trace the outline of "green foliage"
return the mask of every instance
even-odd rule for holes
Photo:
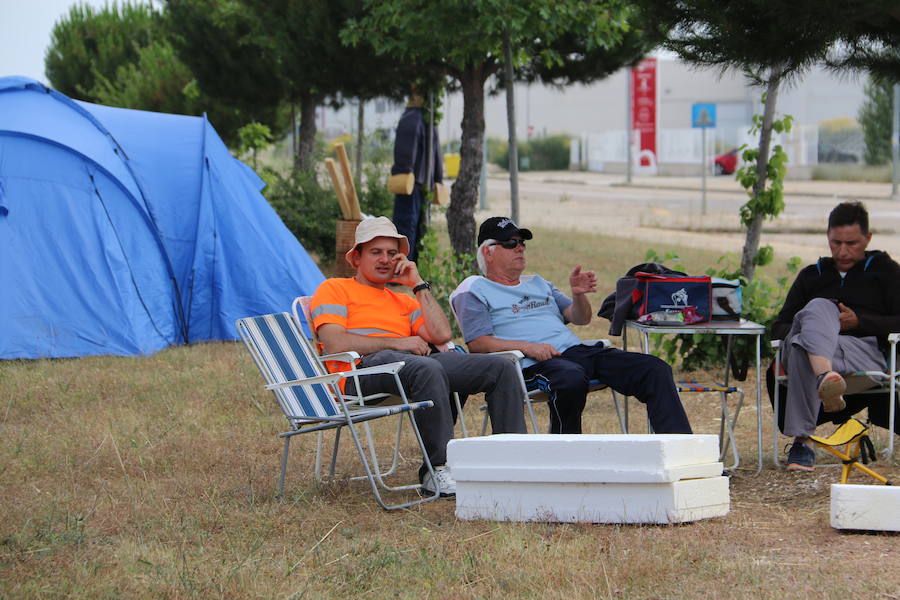
[[[757,165],[759,157],[759,148],[751,148],[746,145],[741,147],[743,165],[737,169],[736,179],[747,191],[749,199],[739,210],[742,226],[749,228],[756,218],[770,219],[779,215],[785,208],[783,188],[786,174],[788,158],[781,145],[775,145],[768,160],[765,181],[762,190],[756,190],[760,180]],[[763,266],[771,262],[774,254],[770,246],[758,249],[753,261],[756,266]],[[790,114],[773,121],[772,128],[776,133],[786,133],[791,131],[793,118]],[[761,132],[763,125],[763,116],[757,114],[752,117],[753,122],[749,132],[752,136]],[[767,99],[763,94],[763,104]]]
[[[417,264],[419,272],[423,279],[431,283],[432,287],[432,293],[448,316],[453,315],[449,300],[449,295],[459,284],[465,278],[476,273],[472,266],[475,262],[474,254],[456,254],[447,246],[442,247],[436,230],[431,226],[421,240],[421,247]],[[455,319],[450,318],[454,337],[460,337],[461,333]]]
[[[569,157],[570,137],[566,135],[556,135],[540,138],[535,138],[518,144],[518,155],[521,163],[523,158],[528,158],[529,167],[521,170],[566,170],[569,166]],[[493,149],[495,153],[492,157],[492,143],[489,139],[488,155],[492,162],[505,169],[509,169],[509,160],[508,143],[499,143],[494,139]]]
[[[335,244],[335,222],[341,216],[337,199],[332,190],[321,187],[315,178],[315,174],[307,171],[294,171],[290,176],[285,177],[271,170],[264,170],[263,178],[268,184],[264,191],[264,195],[287,227],[302,244],[307,251],[317,255],[319,264],[333,260]]]
[[[99,79],[115,80],[119,68],[137,62],[141,50],[165,34],[159,24],[159,15],[150,4],[125,2],[121,4],[112,3],[99,10],[85,3],[74,4],[66,15],[56,24],[51,33],[51,40],[45,55],[45,73],[52,87],[69,96],[79,99],[94,102],[101,101],[94,91]]]
[[[883,78],[875,78],[870,75],[864,89],[866,98],[859,110],[859,120],[862,127],[865,143],[865,150],[864,157],[867,165],[880,165],[888,163],[891,159],[891,133],[893,129],[893,88],[894,82]]]
[[[239,141],[238,154],[242,155],[249,151],[252,152],[252,166],[255,171],[257,168],[257,155],[258,151],[267,147],[272,144],[272,134],[270,128],[263,124],[256,122],[251,122],[240,128],[237,132]]]
[[[775,320],[801,262],[800,257],[792,257],[786,264],[788,276],[773,278],[758,273],[752,281],[748,281],[738,268],[722,264],[726,257],[720,257],[718,268],[707,269],[706,275],[740,281],[742,288],[742,318],[764,325],[767,329],[760,343],[763,357],[771,357],[772,353],[769,335],[770,327]],[[664,337],[659,335],[654,341],[657,350],[666,361],[673,365],[679,356],[682,362],[682,369],[687,371],[720,368],[726,363],[727,347],[724,339],[714,334],[695,334],[691,336],[682,335]],[[732,367],[736,377],[743,381],[748,364],[755,359],[755,339],[751,336],[733,336]],[[677,255],[669,251],[661,261],[658,254],[652,249],[646,253],[646,260],[669,263],[670,268],[684,271]]]
[[[303,245],[307,251],[315,254],[320,264],[329,263],[333,260],[336,234],[336,222],[340,217],[340,211],[336,196],[331,188],[324,188],[318,182],[314,172],[295,170],[287,177],[265,167],[260,176],[268,183],[263,193],[288,228]],[[392,214],[394,197],[387,189],[384,163],[372,162],[365,167],[364,185],[358,191],[361,211],[365,214],[376,216]],[[324,147],[320,145],[320,151],[324,153]]]
[[[89,94],[101,103],[112,106],[171,113],[198,115],[205,111],[203,103],[198,93],[192,88],[193,76],[189,68],[177,58],[170,43],[164,39],[137,49],[135,60],[119,65],[111,78],[96,71],[95,83]]]

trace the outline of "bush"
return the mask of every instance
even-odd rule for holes
[[[330,187],[322,187],[311,172],[295,172],[285,178],[274,171],[266,169],[262,176],[267,183],[264,195],[288,228],[303,245],[308,252],[315,254],[320,264],[333,262],[336,233],[336,222],[341,216],[336,196]],[[394,200],[387,187],[383,169],[378,165],[368,165],[365,169],[366,174],[362,188],[358,192],[361,212],[375,216],[392,214]]]
[[[421,248],[417,265],[419,272],[423,279],[431,283],[432,293],[450,319],[454,337],[460,337],[461,333],[452,312],[449,301],[449,295],[458,285],[465,278],[476,273],[472,265],[476,262],[473,254],[456,254],[448,245],[442,248],[435,228],[431,226],[421,240]]]
[[[529,146],[532,170],[565,170],[569,169],[570,149],[570,137],[565,135],[552,136],[532,139],[526,144]]]
[[[263,178],[268,184],[264,191],[264,195],[287,227],[302,244],[308,252],[317,255],[319,264],[332,261],[335,243],[335,223],[341,214],[336,196],[332,190],[320,186],[313,173],[298,170],[286,177],[268,169],[263,172]]]
[[[520,170],[567,170],[569,166],[569,157],[570,138],[566,135],[556,135],[542,138],[535,138],[526,142],[519,142],[518,147]],[[509,161],[508,142],[493,139],[488,140],[488,157],[489,161],[505,169],[509,169]],[[522,168],[523,158],[527,158],[528,168]]]

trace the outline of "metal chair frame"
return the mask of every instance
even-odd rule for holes
[[[900,333],[888,333],[889,351],[886,360],[887,371],[862,371],[845,374],[849,391],[854,388],[864,388],[844,394],[868,394],[889,392],[888,440],[887,447],[881,451],[886,457],[893,457],[894,447],[894,426],[897,397],[897,389],[900,384],[900,372],[897,367],[897,345],[900,340]],[[782,464],[778,457],[779,435],[778,420],[781,384],[786,385],[788,375],[782,375],[781,362],[781,340],[772,340],[771,345],[775,352],[775,391],[773,399],[773,462],[777,467]]]
[[[439,491],[413,501],[397,504],[387,504],[382,497],[380,490],[422,489],[418,484],[391,488],[385,485],[377,467],[377,460],[370,436],[369,443],[373,470],[354,425],[378,418],[406,413],[429,473],[434,477],[434,471],[430,462],[412,412],[419,409],[434,406],[431,401],[410,403],[397,373],[404,365],[403,361],[343,373],[323,374],[316,354],[296,323],[287,312],[268,315],[238,319],[235,327],[267,384],[265,388],[272,391],[292,429],[279,435],[284,441],[276,498],[282,496],[292,436],[334,429],[339,432],[344,426],[349,429],[372,492],[380,506],[387,510],[409,507],[439,498]],[[392,406],[365,407],[363,394],[352,396],[340,392],[338,382],[346,378],[375,373],[393,374],[402,403]]]
[[[313,328],[310,307],[312,296],[299,296],[294,299],[291,306],[291,314],[298,329],[303,330],[302,322],[307,322],[310,333],[310,341],[323,372],[327,372],[324,366],[324,361],[339,361],[347,363],[350,367],[350,374],[356,373],[354,377],[356,389],[361,391],[356,364],[361,357],[358,353],[353,351],[326,355],[319,354],[320,343]],[[400,460],[400,442],[402,435],[403,420],[399,418],[390,467],[383,472],[378,461],[372,434],[367,423],[364,427],[373,461],[375,475],[386,489],[394,491],[402,489],[406,489],[411,486],[399,486],[393,487],[383,483],[383,478],[390,476],[395,472]],[[318,481],[327,482],[334,478],[336,463],[340,441],[340,430],[336,430],[328,477],[322,475],[322,456],[324,449],[324,431],[319,433],[317,437],[315,464],[315,475]],[[376,404],[380,406],[395,404],[401,400],[399,396],[387,393],[377,393],[358,397],[345,397],[345,401],[352,403],[358,402],[360,406]],[[468,433],[458,393],[454,393],[453,398],[456,406],[462,437],[467,437]],[[353,480],[364,479],[364,475],[349,478]]]

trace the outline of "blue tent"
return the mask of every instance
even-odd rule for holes
[[[79,356],[102,354],[130,355],[151,353],[173,344],[236,339],[235,319],[287,309],[294,296],[312,294],[324,276],[259,192],[264,184],[248,166],[233,158],[206,118],[144,112],[78,102],[23,76],[0,78],[0,359]]]

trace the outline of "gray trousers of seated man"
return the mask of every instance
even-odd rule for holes
[[[440,352],[425,356],[390,350],[384,350],[362,357],[360,368],[401,361],[405,362],[398,375],[410,402],[432,400],[434,407],[415,411],[414,416],[431,463],[436,467],[446,463],[446,445],[453,437],[454,422],[452,392],[458,392],[463,403],[467,395],[484,392],[493,433],[526,433],[523,392],[519,378],[517,364],[507,358],[483,355],[473,355],[457,352]],[[364,394],[383,393],[398,393],[393,375],[376,374],[358,377]],[[348,379],[347,389],[351,394],[355,387],[353,380]]]
[[[788,381],[783,434],[788,436],[807,437],[814,434],[822,402],[818,395],[817,376],[813,371],[809,361],[809,354],[832,358],[832,371],[844,374],[859,371],[885,369],[885,360],[874,336],[860,338],[840,334],[839,308],[829,299],[818,298],[812,300],[795,315],[791,329],[784,342],[782,352],[782,361],[788,376]]]

